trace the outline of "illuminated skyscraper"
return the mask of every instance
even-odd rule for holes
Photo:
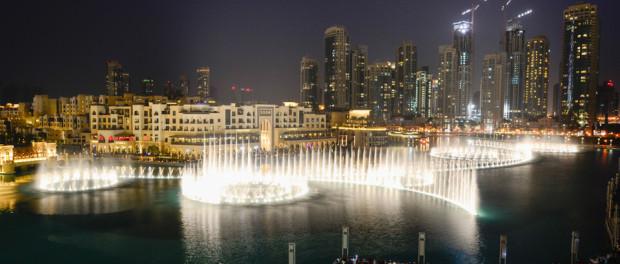
[[[305,107],[311,107],[315,112],[318,108],[318,67],[318,63],[314,59],[307,57],[303,57],[301,61],[300,68],[300,104]]]
[[[491,132],[498,127],[504,116],[504,94],[506,82],[505,64],[505,53],[485,54],[482,65],[482,75],[480,96],[481,118],[484,131]]]
[[[545,36],[537,36],[527,41],[527,59],[525,75],[524,111],[525,115],[529,117],[544,117],[547,113],[547,92],[549,88],[549,57],[550,53],[549,42]]]
[[[393,99],[396,93],[394,77],[395,66],[394,63],[388,62],[382,62],[378,63],[375,63],[368,66],[368,82],[370,103],[373,118],[378,121],[386,121],[390,120],[394,108]]]
[[[210,86],[210,68],[208,67],[201,67],[196,69],[196,73],[198,74],[197,83],[197,96],[200,97],[201,101],[204,103],[206,103],[211,95]]]
[[[517,21],[510,20],[507,24],[503,40],[503,50],[506,54],[506,65],[507,82],[505,95],[505,107],[507,111],[503,112],[506,119],[511,119],[515,117],[520,117],[523,110],[524,86],[524,82],[526,55],[525,36],[525,32],[522,25]]]
[[[325,52],[325,58],[324,62],[325,70],[324,103],[327,110],[346,110],[350,108],[351,67],[350,52],[350,44],[348,35],[344,27],[334,26],[327,29],[324,34]]]
[[[580,3],[568,7],[564,10],[562,58],[560,72],[560,81],[562,96],[562,115],[565,122],[571,124],[577,124],[582,127],[595,121],[596,117],[595,112],[596,111],[595,98],[596,88],[598,84],[599,62],[599,26],[598,9],[596,5],[587,3]]]
[[[473,38],[472,23],[468,21],[461,21],[459,22],[453,23],[453,46],[456,51],[456,74],[454,96],[454,114],[456,118],[466,118],[468,106],[471,102],[473,65],[472,66],[473,50]]]
[[[351,54],[351,65],[352,69],[351,76],[351,107],[355,109],[359,109],[368,108],[368,87],[366,87],[366,75],[368,59],[368,50],[366,46],[357,46],[352,49]]]
[[[420,70],[416,72],[415,83],[415,90],[416,94],[415,99],[415,103],[417,107],[417,113],[423,117],[430,118],[430,110],[432,87],[432,76],[429,72],[429,68],[425,66],[420,68]]]
[[[395,114],[406,115],[411,116],[417,114],[416,95],[415,87],[416,85],[417,57],[417,50],[411,41],[404,41],[397,51],[396,70],[396,87],[397,95],[395,99]]]
[[[438,78],[439,96],[437,111],[439,115],[443,115],[449,118],[454,118],[457,111],[456,99],[458,94],[456,85],[457,59],[457,53],[455,48],[451,45],[443,45],[438,48],[439,58]]]
[[[122,66],[118,61],[114,60],[107,60],[106,63],[106,71],[105,84],[107,95],[112,96],[119,96],[129,91],[129,74],[124,72]]]
[[[154,93],[155,87],[155,83],[153,79],[149,78],[146,78],[142,80],[141,85],[142,91],[144,95],[153,95]]]

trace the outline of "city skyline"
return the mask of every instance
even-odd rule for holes
[[[476,263],[620,263],[620,87],[620,52],[616,52],[615,11],[620,9],[620,0],[473,0],[307,1],[291,0],[127,1],[45,1],[10,2],[0,20],[2,59],[0,71],[0,233],[1,263],[289,263],[377,264]]]
[[[418,22],[426,14],[421,14],[413,18],[404,18],[397,16],[390,20],[407,22],[409,29],[402,29],[398,23],[386,23],[391,29],[385,31],[361,21],[359,17],[347,13],[339,17],[331,13],[344,8],[338,4],[321,17],[320,23],[296,22],[291,25],[282,25],[288,33],[276,38],[287,42],[286,48],[280,45],[267,49],[264,39],[255,43],[263,52],[251,54],[243,64],[230,64],[248,52],[236,54],[221,43],[228,39],[232,41],[229,46],[249,45],[235,42],[234,32],[243,32],[239,25],[245,22],[234,23],[225,19],[220,22],[214,21],[189,27],[181,26],[185,33],[200,31],[207,35],[220,34],[223,38],[216,39],[209,37],[199,41],[182,41],[176,45],[180,52],[158,53],[151,51],[167,44],[148,45],[137,53],[135,47],[124,47],[116,35],[110,35],[104,42],[118,40],[112,45],[102,47],[94,46],[92,52],[86,51],[84,47],[76,48],[70,43],[66,46],[52,45],[32,54],[25,54],[31,44],[16,45],[26,40],[18,37],[25,35],[15,30],[33,30],[31,25],[21,25],[8,31],[16,34],[16,38],[7,44],[18,52],[7,56],[10,66],[3,70],[9,77],[2,81],[2,87],[37,87],[52,95],[69,95],[78,93],[101,94],[104,88],[101,75],[104,62],[109,59],[117,59],[131,75],[131,91],[140,92],[140,81],[147,78],[156,80],[156,93],[167,80],[176,83],[181,75],[185,74],[189,76],[192,94],[196,94],[196,82],[195,69],[207,65],[212,69],[212,89],[215,97],[223,102],[230,102],[235,98],[228,93],[231,86],[253,87],[255,100],[268,101],[295,100],[298,96],[298,59],[305,55],[315,58],[322,58],[324,46],[321,33],[330,26],[341,25],[347,29],[352,44],[369,46],[368,64],[386,60],[394,61],[394,51],[404,40],[412,40],[418,49],[418,65],[428,65],[432,74],[436,74],[439,59],[436,51],[439,45],[451,43],[452,22],[469,18],[458,11],[467,8],[467,4],[455,1],[418,7],[438,11],[432,24],[422,31]],[[523,22],[527,38],[542,34],[547,36],[551,44],[550,87],[558,82],[561,45],[561,22],[563,9],[574,1],[560,1],[556,3],[536,3],[532,1],[514,1],[506,12],[506,16],[514,15],[527,8],[532,8],[535,12]],[[472,88],[478,91],[480,84],[482,56],[498,49],[502,29],[491,22],[499,25],[502,19],[499,9],[499,1],[487,1],[477,10],[475,30],[475,69]],[[599,80],[615,79],[618,71],[613,63],[614,54],[610,52],[616,36],[610,33],[609,10],[616,4],[597,0],[591,2],[600,5],[601,36],[608,41],[601,41],[601,67]],[[84,15],[92,11],[86,6],[76,6],[69,17],[53,19],[52,24],[65,24],[67,20],[89,20]],[[64,53],[60,64],[52,70],[41,70],[23,71],[30,68],[42,67],[50,63],[39,63],[45,58],[60,56]],[[409,3],[399,2],[386,4],[378,8],[400,12],[405,16]],[[98,39],[93,37],[92,33],[104,30],[91,23],[95,28],[82,36],[80,43],[91,42]],[[3,100],[22,100],[28,96],[3,91]],[[274,28],[278,26],[277,19],[265,20],[261,18],[259,22],[265,35],[274,29],[262,26],[269,20]],[[280,10],[299,10],[298,3],[290,3],[276,7]],[[153,26],[150,30],[157,37],[168,29]],[[229,30],[226,34],[221,34],[223,29],[205,31],[219,23]],[[140,29],[150,23],[133,22],[127,25]],[[140,30],[129,33],[120,30],[117,35],[135,36]],[[67,29],[56,27],[49,30],[63,35]],[[245,34],[245,38],[251,39],[263,37],[256,34]],[[240,6],[240,13],[248,12],[249,4]],[[34,56],[44,50],[55,51],[44,56]],[[214,4],[211,9],[225,8],[228,4]],[[251,59],[264,56],[274,56],[274,60]],[[370,3],[363,3],[357,8],[368,10]],[[116,12],[117,18],[128,19],[123,12]],[[301,10],[301,15],[310,17],[312,12]],[[273,8],[274,3],[264,3],[264,8]],[[201,43],[202,48],[184,49]],[[320,75],[324,72],[323,63],[319,63]],[[231,61],[223,61],[222,57],[230,56]],[[171,58],[175,56],[174,63],[167,63]],[[304,29],[304,33],[298,32],[297,27]],[[258,64],[266,65],[263,67],[251,67]],[[262,15],[252,13],[257,19]],[[325,4],[317,2],[317,8]],[[159,20],[149,15],[145,15],[151,19]],[[90,56],[80,57],[85,52]],[[28,77],[27,72],[36,73]],[[25,8],[17,6],[17,11]],[[138,18],[146,14],[136,14]],[[179,26],[186,21],[178,21]],[[159,60],[163,63],[150,63]],[[26,93],[29,89],[20,89]],[[275,99],[273,91],[277,91]]]

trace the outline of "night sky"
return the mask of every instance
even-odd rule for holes
[[[229,91],[232,85],[254,88],[253,99],[272,103],[297,99],[299,86],[299,63],[302,56],[307,55],[323,61],[323,33],[326,28],[336,24],[345,26],[348,30],[352,43],[368,45],[370,62],[394,60],[396,47],[404,40],[412,40],[418,48],[418,66],[429,65],[434,73],[438,63],[437,45],[452,43],[451,23],[466,18],[459,14],[472,4],[468,0],[402,1],[224,1],[13,1],[3,4],[0,13],[0,26],[2,37],[0,43],[0,101],[31,101],[33,92],[45,93],[55,96],[70,96],[79,93],[104,94],[105,60],[118,59],[132,76],[132,91],[139,91],[139,80],[150,76],[160,85],[166,80],[178,80],[179,75],[188,73],[195,94],[195,67],[211,66],[212,86],[219,101],[226,102],[231,98]],[[551,86],[558,81],[562,26],[562,10],[575,0],[514,0],[505,14],[512,16],[532,7],[534,13],[523,21],[527,38],[544,33],[550,39],[552,51]],[[620,26],[615,17],[620,9],[620,1],[614,0],[590,1],[599,5],[601,24],[601,41],[600,82],[607,79],[620,80],[620,51],[613,51],[613,47],[619,47],[620,35],[612,28]],[[500,5],[505,1],[489,0],[478,9],[475,28],[476,66],[474,90],[479,88],[481,58],[485,54],[498,51],[500,36],[503,26]]]

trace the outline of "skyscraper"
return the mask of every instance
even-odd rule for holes
[[[317,61],[311,58],[307,57],[303,57],[300,64],[300,105],[307,107],[311,107],[315,112],[318,108],[319,103],[318,98],[318,65]]]
[[[208,67],[200,67],[196,69],[196,73],[198,74],[197,83],[197,96],[200,97],[201,101],[204,103],[206,103],[211,95],[210,86],[210,68]]]
[[[506,82],[505,79],[507,75],[505,72],[505,53],[493,53],[484,56],[482,67],[482,75],[480,96],[481,118],[484,131],[491,132],[498,127],[504,116],[504,95]]]
[[[359,109],[368,108],[368,89],[366,86],[366,75],[368,59],[368,50],[366,46],[357,46],[351,49],[351,65],[352,69],[351,76],[351,108]]]
[[[416,95],[415,87],[416,85],[417,57],[417,50],[411,41],[404,41],[397,50],[396,63],[396,89],[397,93],[395,110],[397,114],[411,116],[417,114]]]
[[[144,95],[153,95],[154,93],[155,87],[155,83],[153,79],[149,78],[146,78],[142,80],[141,85],[142,91]]]
[[[443,115],[449,118],[455,118],[457,111],[456,99],[458,94],[456,85],[457,59],[457,53],[455,48],[451,45],[443,45],[438,48],[439,57],[438,82],[439,91],[438,114]]]
[[[595,93],[598,82],[599,60],[599,28],[598,9],[596,5],[587,3],[580,3],[568,7],[564,10],[562,58],[560,72],[560,83],[562,95],[562,115],[565,122],[571,124],[577,124],[582,127],[595,121],[596,117]]]
[[[344,27],[336,26],[332,26],[326,30],[324,34],[325,52],[324,64],[325,68],[324,103],[327,110],[346,110],[350,108],[350,81],[351,75],[350,44],[347,32]]]
[[[393,97],[395,93],[395,65],[390,62],[380,62],[378,63],[370,64],[368,67],[368,83],[370,104],[373,118],[377,121],[382,121],[384,122],[390,120],[393,110]]]
[[[415,83],[415,88],[416,94],[415,98],[416,98],[415,103],[417,107],[417,113],[423,117],[430,118],[430,108],[432,88],[432,76],[429,72],[429,68],[426,66],[420,68],[420,70],[416,72]]]
[[[472,23],[468,21],[462,21],[453,23],[453,46],[456,51],[456,72],[454,100],[455,106],[455,118],[466,118],[467,114],[468,106],[471,102],[473,65],[472,63],[473,53],[473,38]]]
[[[163,86],[163,90],[164,96],[168,97],[170,99],[177,99],[179,96],[176,88],[173,82],[169,80],[165,82]]]
[[[547,92],[549,88],[549,57],[550,53],[549,42],[545,36],[537,36],[527,41],[527,59],[525,75],[524,109],[524,112],[527,117],[544,117],[547,113]]]
[[[178,87],[180,91],[181,96],[190,96],[190,91],[189,80],[187,76],[188,75],[182,74],[179,78],[179,82]]]
[[[517,20],[510,20],[507,24],[503,40],[503,50],[506,54],[506,65],[507,82],[505,95],[505,107],[507,110],[504,114],[505,118],[510,119],[521,116],[523,109],[525,64],[526,59],[525,32],[522,25]]]
[[[112,96],[119,96],[124,93],[129,91],[129,74],[124,72],[122,66],[118,61],[114,60],[107,60],[106,63],[106,70],[105,83],[106,91],[107,95]]]

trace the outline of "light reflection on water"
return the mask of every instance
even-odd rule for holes
[[[265,261],[277,259],[286,259],[286,243],[297,242],[298,257],[311,252],[313,261],[330,261],[338,255],[340,245],[339,228],[345,224],[351,227],[351,249],[354,254],[377,257],[399,257],[403,260],[414,260],[417,249],[417,233],[424,231],[431,242],[428,250],[444,250],[448,247],[458,252],[465,261],[478,259],[480,245],[476,217],[454,206],[422,195],[377,187],[327,183],[316,183],[311,185],[321,194],[312,199],[291,204],[253,207],[215,206],[180,198],[182,229],[185,251],[188,262],[209,260],[208,262],[242,263],[250,261]],[[269,250],[257,254],[256,249]],[[298,263],[304,263],[303,258],[299,258]]]

